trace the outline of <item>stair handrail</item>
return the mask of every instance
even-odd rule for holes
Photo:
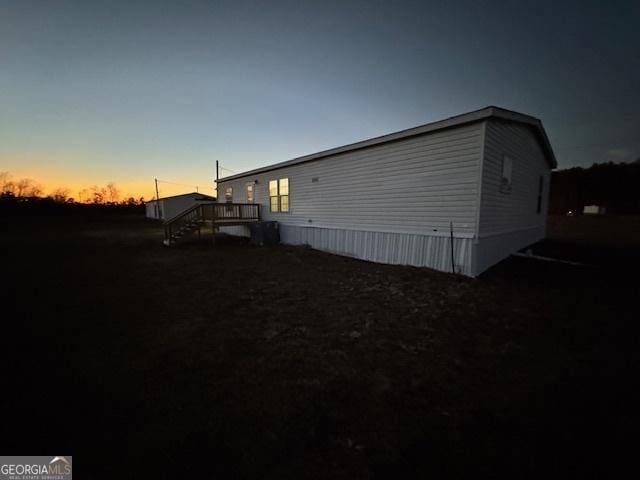
[[[170,219],[164,221],[165,244],[169,245],[171,242],[173,234],[173,229],[174,225],[187,218],[191,216],[195,211],[196,213],[195,218],[199,220],[203,218],[202,209],[202,205],[197,204],[181,212]]]
[[[169,219],[164,221],[164,225],[167,225],[176,221],[182,217],[200,208],[202,206],[199,204],[197,204],[181,212]]]

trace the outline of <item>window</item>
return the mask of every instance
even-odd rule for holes
[[[225,201],[228,203],[232,203],[233,199],[233,188],[231,187],[227,187],[225,190]]]
[[[289,182],[288,178],[284,178],[279,180],[280,207],[281,212],[289,212]]]
[[[283,179],[269,181],[269,203],[271,212],[282,212],[284,213],[289,212],[290,208],[289,195],[289,178],[281,178]]]
[[[270,180],[269,183],[270,210],[272,212],[279,212],[278,205],[278,180]]]
[[[247,201],[247,203],[254,203],[254,183],[250,183],[246,185],[247,197],[246,195]]]
[[[512,158],[506,155],[503,155],[502,160],[502,165],[501,180],[500,191],[503,193],[508,193],[511,191],[512,181],[512,175],[513,163]]]
[[[542,210],[542,198],[544,187],[544,176],[541,175],[539,178],[538,189],[537,205],[536,214],[540,214]]]

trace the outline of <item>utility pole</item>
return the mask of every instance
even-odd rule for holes
[[[219,172],[219,162],[220,161],[216,160],[216,200],[218,197],[218,190]]]
[[[160,206],[159,198],[158,181],[156,177],[155,180],[156,200],[156,211],[158,218],[162,218],[162,214]]]

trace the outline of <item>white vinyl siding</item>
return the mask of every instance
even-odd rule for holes
[[[499,111],[500,116],[478,117],[474,122],[421,132],[413,137],[405,131],[291,160],[276,167],[264,167],[219,183],[247,195],[242,185],[253,181],[255,202],[261,204],[261,219],[278,221],[283,243],[310,245],[314,248],[373,261],[424,266],[446,271],[452,271],[451,248],[456,272],[475,276],[519,249],[543,238],[548,204],[551,164],[555,162],[544,132],[537,120],[511,112]],[[269,183],[284,178],[289,180],[289,212],[270,211]],[[247,227],[223,227],[228,234],[249,235]],[[282,202],[282,191],[271,195],[278,211]],[[453,224],[453,242],[448,238]],[[244,198],[233,198],[238,203],[246,202]]]
[[[485,154],[482,175],[481,208],[479,226],[479,237],[528,229],[535,229],[544,232],[548,202],[550,168],[533,131],[525,125],[492,119],[486,124]],[[504,158],[511,158],[511,183],[508,194],[504,194],[503,167]],[[537,212],[540,180],[543,177],[543,187],[540,213]]]
[[[244,185],[248,181],[258,181],[254,188],[255,202],[261,204],[261,215],[264,220],[276,220],[285,225],[350,229],[355,230],[407,233],[427,235],[448,235],[451,221],[456,235],[475,235],[476,202],[478,184],[477,175],[482,149],[481,122],[407,138],[358,150],[335,154],[328,157],[226,181],[222,179],[220,183],[224,188]],[[269,212],[269,180],[288,178],[290,182],[289,213]],[[247,199],[236,198],[237,203]]]

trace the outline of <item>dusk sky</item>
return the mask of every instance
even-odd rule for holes
[[[74,193],[82,187],[114,181],[126,194],[153,196],[153,177],[199,187],[211,193],[216,159],[229,171],[238,172],[448,117],[494,104],[541,118],[562,168],[606,161],[631,161],[640,156],[640,1],[587,2],[377,1],[134,1],[0,0],[0,170],[37,179],[48,189],[67,185]],[[193,189],[161,184],[164,195]]]

